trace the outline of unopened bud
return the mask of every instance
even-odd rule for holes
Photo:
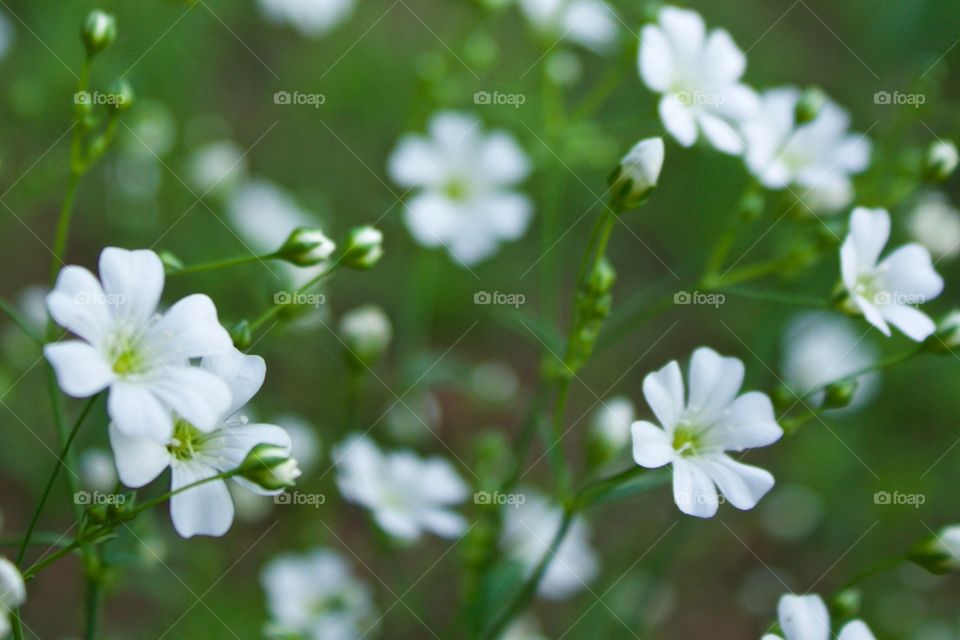
[[[800,96],[795,108],[795,118],[798,126],[813,121],[819,114],[826,101],[826,94],[818,87],[815,86],[804,89]]]
[[[336,244],[325,235],[319,228],[311,227],[299,227],[293,230],[276,254],[280,258],[298,266],[310,266],[318,264],[328,259],[336,249]]]
[[[615,207],[620,212],[640,205],[657,185],[664,161],[665,152],[663,140],[657,137],[645,139],[637,143],[622,159],[620,164],[610,177],[610,183],[613,190]]]
[[[132,87],[127,80],[121,78],[114,82],[111,88],[110,94],[112,99],[108,103],[110,109],[120,112],[125,111],[132,107],[134,102],[135,96]]]
[[[609,292],[612,288],[616,279],[616,273],[610,262],[605,257],[598,261],[590,275],[588,282],[588,287],[591,293],[597,295],[601,295]]]
[[[88,14],[81,31],[81,36],[88,55],[92,57],[103,50],[113,42],[116,36],[116,21],[113,15],[104,12],[100,10],[93,10]]]
[[[246,350],[252,345],[252,332],[250,324],[247,320],[241,320],[234,325],[230,332],[231,338],[235,347],[240,350]]]
[[[825,388],[824,393],[823,408],[828,409],[837,409],[846,407],[850,404],[859,385],[856,379],[835,382],[830,384]]]
[[[344,314],[340,322],[340,334],[348,349],[351,361],[359,361],[362,365],[370,366],[380,359],[387,349],[392,338],[392,327],[389,319],[383,310],[375,305],[366,305],[352,310]]]
[[[286,448],[265,443],[256,446],[249,452],[239,468],[239,477],[244,478],[269,491],[275,491],[295,486],[295,480],[302,474],[296,461]]]
[[[378,262],[383,255],[383,235],[381,231],[371,226],[361,226],[351,230],[347,237],[347,247],[341,262],[346,266],[357,269],[370,269]]]
[[[952,525],[944,528],[938,533],[923,540],[914,546],[907,554],[908,559],[931,572],[940,575],[950,573],[960,569],[960,525]]]
[[[925,175],[928,180],[935,182],[943,182],[951,176],[960,161],[960,155],[956,146],[952,141],[938,140],[929,146],[925,160]]]

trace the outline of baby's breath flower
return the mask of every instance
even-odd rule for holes
[[[876,640],[865,623],[859,620],[852,621],[843,626],[836,636],[831,633],[829,611],[821,598],[815,594],[799,596],[799,595],[788,594],[781,597],[778,607],[778,614],[780,626],[787,640],[826,640],[835,636],[838,640]],[[782,640],[779,635],[767,634],[762,640]]]
[[[948,140],[938,140],[931,144],[927,153],[925,165],[926,174],[929,179],[936,182],[940,182],[944,181],[952,175],[960,161],[960,154],[955,143]]]
[[[342,259],[344,266],[357,269],[369,269],[376,265],[383,255],[383,235],[381,231],[371,226],[367,225],[351,229],[347,236],[347,246]]]
[[[5,558],[0,558],[0,637],[6,637],[10,630],[9,616],[12,610],[22,605],[26,600],[26,590],[23,578],[16,566]]]
[[[298,227],[292,231],[284,243],[277,252],[277,256],[293,264],[300,266],[313,266],[321,263],[328,259],[336,249],[336,244],[327,237],[321,229],[313,227]]]
[[[100,52],[110,45],[116,37],[116,21],[114,16],[100,10],[93,10],[88,14],[81,31],[81,36],[88,55],[92,57]]]
[[[612,187],[615,191],[614,196],[618,209],[622,210],[634,207],[641,203],[657,185],[664,160],[664,146],[662,138],[656,137],[642,140],[635,145],[631,149],[623,158],[611,178]]]

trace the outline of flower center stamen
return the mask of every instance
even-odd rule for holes
[[[685,457],[696,455],[700,446],[700,434],[691,426],[678,426],[674,432],[673,441],[673,447],[676,452]]]
[[[174,434],[167,446],[168,452],[178,460],[189,460],[193,458],[203,442],[204,434],[194,426],[185,420],[179,419],[175,421],[174,430]]]

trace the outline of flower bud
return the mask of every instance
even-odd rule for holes
[[[234,345],[238,350],[247,350],[252,344],[252,340],[253,336],[250,324],[247,320],[241,320],[232,327],[229,332]]]
[[[159,257],[167,272],[175,272],[184,268],[184,264],[181,259],[172,252],[164,250],[159,253]]]
[[[931,572],[940,575],[960,570],[960,525],[953,525],[941,529],[939,533],[929,537],[916,544],[907,554],[908,559]]]
[[[628,449],[631,438],[630,428],[635,419],[635,409],[633,403],[626,397],[616,397],[608,400],[595,412],[589,426],[587,444],[588,463],[593,467],[597,467],[613,460]]]
[[[608,293],[612,288],[615,282],[616,277],[616,273],[610,262],[605,257],[597,262],[589,277],[588,284],[590,292],[596,295],[602,295]]]
[[[126,79],[121,78],[114,82],[111,88],[110,94],[112,99],[108,103],[109,108],[118,112],[126,111],[133,106],[135,96],[132,87]]]
[[[620,211],[639,206],[657,185],[664,159],[665,152],[663,140],[658,137],[641,140],[623,157],[620,164],[611,176],[610,182],[614,195],[615,208]]]
[[[351,360],[363,365],[370,366],[380,359],[387,349],[392,338],[392,327],[389,319],[383,310],[375,305],[366,305],[352,310],[343,315],[340,322],[340,334],[347,346]]]
[[[938,324],[935,333],[925,341],[924,346],[927,350],[937,353],[951,353],[953,350],[960,349],[960,310],[953,310],[941,319]]]
[[[852,400],[860,383],[855,379],[839,381],[829,384],[824,391],[824,399],[822,405],[823,409],[836,409],[843,408],[849,405]]]
[[[960,161],[960,155],[956,146],[952,141],[938,140],[929,146],[925,160],[925,174],[928,180],[936,182],[943,182],[953,173]]]
[[[813,121],[819,114],[826,101],[826,95],[819,87],[813,86],[803,90],[797,103],[795,109],[795,119],[798,126]]]
[[[370,269],[379,261],[383,254],[383,235],[381,231],[371,226],[364,225],[351,230],[347,237],[347,247],[342,260],[343,264],[348,267],[358,269]]]
[[[280,249],[276,252],[276,256],[298,266],[310,266],[318,264],[329,258],[336,249],[336,244],[325,235],[319,228],[311,227],[298,227],[292,231]]]
[[[5,558],[0,558],[0,616],[6,617],[7,612],[18,607],[24,603],[26,599],[26,590],[23,578],[20,572],[15,565]],[[2,627],[4,620],[0,620],[0,627]]]
[[[88,55],[92,57],[99,53],[112,43],[116,36],[116,21],[113,15],[104,12],[100,10],[93,10],[88,14],[81,31],[81,36]]]
[[[286,448],[265,443],[256,446],[249,452],[239,468],[239,476],[248,480],[269,491],[276,491],[295,486],[295,480],[302,474],[296,461]]]

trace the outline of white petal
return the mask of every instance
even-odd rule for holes
[[[687,105],[682,102],[678,96],[671,94],[663,96],[659,103],[659,115],[664,126],[671,135],[684,147],[691,147],[697,139],[697,128],[693,110]]]
[[[44,345],[44,355],[53,367],[60,387],[68,395],[75,397],[88,397],[107,387],[115,378],[113,371],[102,355],[88,344],[77,339]]]
[[[852,236],[848,235],[844,241],[840,249],[841,275],[842,280],[846,289],[852,293],[857,285],[858,276],[860,275],[860,262],[855,240]]]
[[[872,325],[877,328],[888,337],[892,335],[889,327],[880,310],[871,302],[859,295],[854,295],[852,298],[857,308],[863,313],[866,320]]]
[[[744,152],[744,142],[742,136],[733,126],[723,119],[706,112],[698,114],[697,121],[710,143],[719,151],[732,155],[738,155]]]
[[[459,151],[473,149],[479,134],[482,129],[480,121],[474,116],[469,114],[451,111],[443,111],[432,116],[428,126],[430,134],[441,149],[441,154],[455,154]]]
[[[830,623],[829,614],[825,605],[820,597],[816,595],[800,596],[789,594],[782,597],[778,606],[778,615],[780,624],[788,640],[829,640],[830,634]]]
[[[862,207],[857,207],[852,213],[850,225],[850,234],[855,244],[857,256],[861,269],[872,269],[876,263],[883,248],[889,238],[890,228],[890,221],[889,214],[883,209],[869,209]]]
[[[466,500],[470,492],[469,486],[456,471],[452,464],[443,458],[436,457],[421,461],[417,460],[418,474],[421,479],[423,497],[431,502],[445,504],[459,504]]]
[[[687,406],[689,411],[711,415],[724,410],[733,402],[742,385],[744,374],[744,364],[736,357],[725,357],[706,347],[701,347],[694,352],[691,361],[689,377],[689,399]]]
[[[670,463],[676,456],[669,435],[662,429],[646,421],[636,421],[631,426],[631,431],[633,443],[633,459],[639,465],[646,468],[658,468]]]
[[[673,54],[668,40],[658,27],[651,25],[646,25],[641,31],[641,42],[639,56],[639,68],[642,79],[650,89],[662,93],[667,91],[674,76],[674,67]]]
[[[838,640],[876,640],[874,636],[865,623],[859,620],[854,620],[844,626],[839,633]]]
[[[409,512],[389,509],[379,509],[373,512],[373,517],[377,524],[387,533],[399,539],[407,541],[412,541],[418,539],[421,534],[420,526],[411,516]]]
[[[171,514],[174,526],[180,536],[186,538],[196,535],[223,536],[233,523],[234,507],[229,491],[223,480],[213,480],[171,497]],[[171,490],[175,491],[200,480],[216,475],[217,470],[202,463],[190,462],[177,462],[172,465],[172,475]]]
[[[664,33],[671,42],[673,50],[684,57],[684,61],[688,63],[694,63],[703,46],[705,34],[705,26],[702,18],[696,11],[668,6],[662,9],[659,15],[659,22],[663,29]]]
[[[118,380],[111,387],[108,399],[108,413],[113,423],[128,436],[150,438],[161,441],[167,441],[173,434],[173,419],[170,411],[152,392],[148,385],[140,382]]]
[[[466,220],[454,235],[447,241],[446,246],[453,260],[461,265],[470,266],[477,264],[495,253],[498,247],[498,237],[484,226],[485,222],[474,217],[474,224],[468,224]]]
[[[161,260],[152,250],[130,250],[108,247],[100,254],[99,271],[104,291],[107,295],[107,302],[116,317],[135,326],[144,326],[155,313],[164,285],[164,269]]]
[[[617,38],[618,32],[618,24],[616,15],[610,6],[601,0],[572,0],[563,18],[561,27],[566,37],[572,41],[577,42],[599,54],[608,51]]]
[[[754,508],[761,498],[773,488],[774,482],[773,475],[763,469],[738,462],[723,454],[718,454],[702,457],[699,462],[721,492],[734,507],[741,510],[748,510]]]
[[[884,305],[879,311],[885,320],[899,329],[908,337],[918,342],[923,341],[935,331],[936,325],[927,315],[915,308],[904,305]]]
[[[710,448],[717,448],[727,451],[741,451],[746,449],[767,446],[777,441],[784,434],[777,422],[771,401],[764,393],[754,391],[746,393],[735,399],[728,409],[702,436],[704,445]]]
[[[227,331],[220,325],[214,303],[208,296],[201,294],[194,294],[179,300],[148,331],[143,340],[143,348],[147,350],[153,358],[165,362],[182,362],[190,358],[197,358],[225,352],[231,348],[233,343]]]
[[[493,131],[483,141],[479,151],[478,170],[482,172],[482,179],[496,185],[510,185],[521,181],[526,178],[530,171],[530,162],[512,135],[502,131]]]
[[[429,186],[439,185],[442,181],[442,165],[437,160],[439,154],[430,142],[419,136],[409,135],[402,137],[388,159],[388,170],[393,181],[404,187]]]
[[[684,393],[683,382],[679,365],[676,361],[672,361],[659,370],[648,374],[643,380],[643,389],[645,398],[661,424],[668,429],[674,426],[684,409]]]
[[[911,298],[910,304],[921,304],[936,298],[943,290],[943,279],[934,269],[929,250],[920,244],[910,243],[897,249],[881,262],[878,268],[885,286],[888,290]]]
[[[99,281],[86,269],[75,266],[67,266],[60,271],[55,287],[46,298],[47,307],[53,319],[60,325],[94,345],[99,345],[110,330],[113,324],[112,316],[106,302],[106,297]]]
[[[119,477],[123,484],[129,487],[138,488],[147,484],[157,477],[170,464],[171,456],[163,441],[150,438],[132,437],[125,434],[114,424],[110,424],[108,431],[111,444]]]
[[[674,499],[680,511],[688,515],[704,518],[714,517],[718,509],[719,499],[716,488],[712,480],[696,462],[682,458],[677,458],[673,464],[673,483]]]
[[[529,198],[519,193],[501,193],[490,196],[485,202],[485,210],[482,214],[497,236],[506,240],[514,240],[520,238],[527,229],[533,213],[533,205]]]
[[[706,75],[712,80],[727,83],[733,83],[740,79],[746,68],[746,57],[735,43],[730,35],[726,30],[718,28],[713,30],[708,37],[703,55],[703,61]]]
[[[231,415],[247,404],[260,389],[265,378],[266,368],[265,361],[259,356],[245,354],[234,347],[221,354],[206,357],[202,360],[201,367],[215,375],[225,382],[231,393],[231,402],[224,414]]]
[[[292,446],[289,435],[280,427],[275,425],[254,423],[243,425],[230,425],[216,430],[204,441],[203,452],[221,471],[227,471],[238,467],[244,460],[250,451],[259,444],[269,444],[283,448],[289,452]]]
[[[465,518],[459,514],[446,510],[431,510],[422,514],[423,526],[427,529],[440,536],[446,538],[455,538],[461,535],[467,528],[467,524]]]
[[[420,245],[428,247],[435,247],[443,244],[456,233],[457,225],[461,223],[462,218],[459,214],[462,208],[449,199],[439,194],[427,192],[410,199],[407,203],[405,210],[404,220],[409,231]]]
[[[228,385],[216,375],[198,367],[184,366],[167,366],[151,372],[144,382],[152,393],[170,407],[181,417],[202,431],[210,431],[219,425],[226,416],[231,403],[231,395]]]

